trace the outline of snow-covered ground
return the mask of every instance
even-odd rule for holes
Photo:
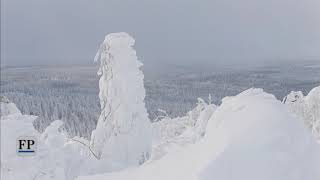
[[[213,179],[228,180],[249,179],[298,180],[303,179],[318,180],[320,171],[320,152],[319,145],[312,136],[311,132],[297,116],[292,113],[286,105],[275,99],[273,95],[265,93],[260,89],[250,89],[236,96],[224,98],[221,106],[217,107],[211,105],[198,103],[197,108],[189,112],[186,116],[172,119],[167,117],[153,124],[153,147],[152,158],[141,166],[129,168],[121,171],[96,174],[95,170],[99,165],[87,147],[65,137],[63,131],[58,131],[61,121],[56,121],[41,134],[33,129],[32,122],[36,117],[17,114],[13,114],[1,117],[1,179],[49,179],[70,180],[75,178],[79,180],[107,180],[137,179],[141,180],[166,179]],[[39,145],[37,155],[33,157],[19,157],[16,153],[16,138],[22,135],[35,135],[39,140]],[[203,121],[209,115],[208,123],[203,139],[197,132],[197,122]],[[209,108],[211,112],[205,113]],[[83,139],[78,140],[88,143]]]
[[[204,138],[198,142],[181,147],[177,146],[171,149],[167,149],[168,153],[158,160],[151,161],[137,168],[132,168],[119,172],[109,173],[84,177],[79,177],[78,180],[123,180],[129,178],[133,180],[151,179],[154,180],[174,180],[178,179],[191,180],[207,180],[211,179],[228,180],[254,180],[258,179],[263,180],[299,180],[303,179],[316,180],[320,179],[320,148],[311,134],[301,121],[293,116],[289,111],[286,106],[276,99],[273,95],[265,93],[260,89],[250,89],[236,96],[224,98],[221,106],[214,112],[209,121],[206,130],[206,134]]]

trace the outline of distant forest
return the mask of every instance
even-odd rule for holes
[[[172,67],[160,68],[166,72],[147,69],[145,72],[146,104],[150,119],[153,120],[158,116],[158,109],[162,109],[166,111],[170,117],[182,116],[188,111],[196,107],[197,97],[207,99],[210,93],[214,104],[220,104],[222,97],[235,95],[244,90],[253,87],[262,88],[267,92],[274,94],[280,100],[291,91],[301,90],[305,94],[310,91],[313,87],[320,85],[320,69],[308,66],[286,65],[259,68],[243,69],[227,68],[177,67]],[[23,114],[28,114],[40,116],[33,125],[42,132],[52,121],[59,119],[65,122],[65,127],[70,136],[77,135],[90,138],[91,132],[95,127],[100,113],[100,108],[98,94],[98,77],[96,73],[98,67],[90,66],[74,66],[72,67],[43,67],[15,68],[1,69],[1,94],[7,96],[10,100],[16,104]]]

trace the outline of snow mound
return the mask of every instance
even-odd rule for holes
[[[291,116],[286,107],[273,96],[265,93],[260,89],[250,89],[234,97],[225,99],[222,104],[214,114],[208,126],[207,131],[213,134],[208,134],[207,140],[212,136],[219,136],[225,139],[225,146],[223,151],[214,161],[210,162],[201,174],[201,179],[215,179],[226,180],[239,179],[254,180],[258,179],[263,180],[282,180],[286,179],[295,180],[307,179],[312,180],[316,180],[320,178],[319,170],[320,154],[319,147],[301,121]]]
[[[0,101],[1,111],[0,115],[1,117],[4,116],[10,115],[14,114],[21,115],[21,113],[19,109],[17,108],[15,104],[11,102],[4,96],[0,96]]]
[[[211,179],[226,180],[237,180],[241,179],[250,180],[299,180],[303,179],[314,180],[320,180],[320,150],[319,146],[300,120],[291,115],[286,106],[280,102],[272,95],[266,93],[259,89],[250,89],[234,97],[230,97],[224,98],[221,106],[217,108],[209,120],[204,138],[194,144],[190,144],[183,148],[178,148],[172,149],[161,159],[149,162],[139,167],[127,169],[123,171],[84,177],[79,177],[78,180],[123,180],[129,178],[133,180],[149,179],[156,180],[174,180],[178,179],[191,180],[207,180]]]
[[[304,96],[301,91],[296,92],[292,92],[284,98],[283,103],[285,103],[289,108],[291,112],[299,118],[302,119],[307,126],[312,132],[316,138],[320,139],[320,86],[312,89],[307,96]]]

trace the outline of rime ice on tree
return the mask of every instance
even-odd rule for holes
[[[98,73],[100,77],[99,84],[99,95],[101,107],[101,112],[96,129],[92,132],[91,147],[98,157],[112,163],[121,168],[128,166],[141,164],[150,157],[151,143],[151,126],[145,106],[144,100],[145,96],[145,91],[143,81],[144,75],[139,68],[143,65],[137,58],[135,50],[131,47],[134,45],[134,39],[126,33],[113,33],[106,36],[97,53],[95,61],[100,60],[100,67]]]

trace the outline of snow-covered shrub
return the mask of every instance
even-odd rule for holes
[[[198,142],[199,140],[203,138],[206,132],[206,128],[208,121],[218,106],[211,104],[211,99],[209,95],[209,100],[207,104],[202,98],[198,98],[198,102],[195,108],[188,112],[186,116],[180,117],[172,118],[165,116],[160,120],[152,123],[153,133],[153,149],[152,160],[158,159],[164,156],[172,147],[177,146],[184,146]],[[164,114],[167,114],[162,110],[160,111]]]
[[[199,98],[195,108],[188,112],[185,116],[181,117],[171,118],[167,115],[161,116],[162,118],[159,120],[155,121],[152,124],[154,138],[152,139],[155,141],[159,141],[159,138],[163,140],[160,141],[166,141],[181,135],[188,129],[193,131],[193,138],[198,139],[204,136],[207,123],[217,106],[210,103],[210,98],[207,104],[203,99]],[[159,110],[164,114],[168,114],[163,110]],[[158,119],[160,118],[155,118]]]
[[[198,102],[196,107],[193,110],[188,112],[188,119],[192,126],[194,131],[195,139],[198,140],[204,136],[206,131],[206,128],[208,121],[212,115],[215,110],[216,110],[217,106],[213,104],[211,104],[211,97],[209,94],[208,103],[206,103],[203,99],[199,98],[198,97]]]
[[[80,175],[86,175],[94,173],[98,165],[97,161],[89,151],[88,147],[81,144],[79,140],[75,139],[68,139],[66,133],[62,130],[63,124],[61,121],[55,121],[50,124],[42,134],[36,131],[33,126],[33,121],[38,117],[26,115],[12,115],[3,117],[1,124],[1,179],[16,180],[16,179],[35,180],[71,180]],[[21,136],[34,136],[37,141],[37,148],[34,156],[26,157],[22,157],[16,154],[16,139]],[[80,140],[84,142],[86,140]]]
[[[315,136],[315,137],[320,139],[320,86],[311,90],[307,96],[304,96],[301,91],[296,92],[292,92],[284,98],[283,103],[284,103],[289,107],[290,111],[303,120],[307,126],[312,132]]]
[[[99,95],[101,107],[101,112],[96,129],[92,132],[91,141],[91,147],[101,161],[111,164],[116,169],[120,169],[125,167],[137,165],[141,164],[149,158],[151,149],[151,125],[144,102],[145,92],[143,81],[144,76],[140,69],[142,63],[137,58],[135,50],[132,47],[136,41],[126,33],[113,33],[106,36],[104,41],[101,45],[95,58],[95,61],[100,61],[100,67],[98,73],[100,77],[99,84]]]
[[[4,96],[0,96],[0,114],[1,118],[3,116],[11,115],[12,114],[16,114],[21,115],[21,113],[19,109],[17,108],[15,104],[9,101],[9,99],[8,99]]]
[[[10,179],[14,180],[18,179],[33,180],[70,180],[80,175],[87,175],[93,173],[95,168],[98,166],[97,162],[92,154],[89,150],[89,143],[87,140],[87,147],[78,142],[86,142],[86,140],[75,137],[73,139],[69,139],[63,128],[63,122],[59,120],[53,121],[45,130],[42,134],[35,130],[33,124],[34,120],[38,117],[27,115],[21,115],[21,113],[15,113],[5,116],[1,116],[1,179]],[[37,148],[34,156],[24,157],[19,156],[16,152],[16,142],[17,138],[22,136],[34,136],[37,142]],[[20,112],[17,108],[14,112]],[[5,103],[10,103],[7,99]]]

